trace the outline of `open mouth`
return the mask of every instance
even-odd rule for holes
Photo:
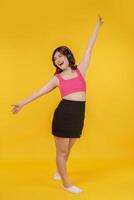
[[[65,63],[63,62],[59,64],[61,66]]]

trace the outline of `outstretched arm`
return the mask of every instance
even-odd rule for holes
[[[89,40],[87,46],[86,50],[82,59],[79,65],[78,66],[81,71],[83,75],[85,75],[89,64],[90,62],[91,53],[97,37],[99,30],[103,22],[101,17],[99,15],[97,23]]]
[[[13,104],[10,106],[13,106],[12,110],[13,114],[15,114],[19,112],[23,106],[38,98],[43,95],[47,94],[48,93],[54,89],[58,86],[57,80],[54,75],[48,82],[47,84],[46,84],[38,90],[36,91],[30,96],[22,101],[23,102]]]
[[[54,79],[54,75],[45,85],[38,90],[33,93],[33,94],[21,102],[22,105],[24,105],[40,97],[41,96],[46,94],[50,92],[57,87],[57,83],[55,77]]]

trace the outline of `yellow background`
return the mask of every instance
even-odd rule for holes
[[[134,47],[134,19],[133,8],[134,4],[132,0],[124,1],[125,0],[113,1],[99,0],[67,1],[45,1],[41,0],[35,1],[30,0],[26,1],[5,0],[0,2],[0,64],[1,68],[0,79],[1,90],[0,107],[0,149],[1,171],[1,189],[0,194],[2,200],[9,199],[44,199],[47,194],[47,199],[53,199],[56,194],[57,199],[71,199],[75,198],[66,192],[62,191],[60,185],[53,182],[52,177],[56,168],[55,163],[55,146],[51,130],[51,122],[54,110],[61,98],[58,88],[51,92],[25,106],[18,114],[13,115],[11,111],[11,104],[18,103],[29,96],[38,89],[47,83],[55,71],[51,58],[53,50],[60,45],[67,45],[72,51],[78,64],[83,56],[87,43],[96,24],[98,16],[100,14],[104,22],[99,32],[96,42],[94,46],[88,71],[86,78],[87,84],[86,113],[85,124],[81,138],[73,147],[68,166],[72,178],[76,184],[84,188],[85,192],[76,197],[82,199],[101,199],[105,200],[118,199],[133,199],[132,188],[134,173],[133,169],[134,153],[134,65],[133,57]]]

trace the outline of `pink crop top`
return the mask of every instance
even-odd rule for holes
[[[83,76],[78,68],[76,69],[77,75],[78,76],[70,79],[65,79],[61,77],[60,72],[59,74],[55,74],[56,78],[57,77],[59,81],[59,88],[61,95],[61,97],[68,95],[68,94],[80,91],[86,91],[86,82]]]

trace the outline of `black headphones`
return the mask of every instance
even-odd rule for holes
[[[66,49],[65,52],[66,52],[65,55],[66,55],[68,59],[72,58],[72,54],[70,50],[68,49]]]

